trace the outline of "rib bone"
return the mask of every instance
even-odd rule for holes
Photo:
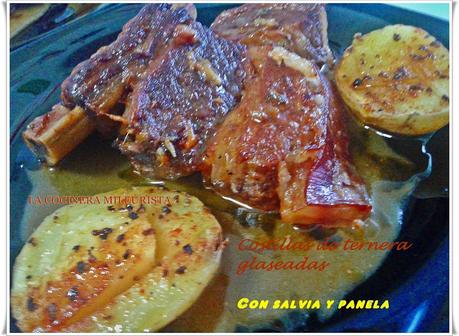
[[[82,108],[78,106],[71,110],[59,104],[54,106],[50,112],[38,117],[31,122],[23,134],[23,137],[27,145],[39,159],[44,160],[51,166],[56,164],[94,131],[95,127],[95,122]]]

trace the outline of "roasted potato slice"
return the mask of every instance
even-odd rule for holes
[[[120,189],[96,196],[100,204],[65,206],[46,218],[29,240],[17,258],[13,272],[13,283],[11,297],[12,312],[22,331],[129,332],[155,331],[176,318],[193,303],[213,276],[218,267],[222,248],[221,228],[216,220],[197,198],[185,194],[152,187],[137,187],[130,189]],[[115,201],[129,199],[132,203],[106,205]]]
[[[420,28],[402,25],[391,25],[364,35],[356,35],[351,46],[346,50],[336,69],[335,77],[338,88],[345,102],[359,119],[364,123],[389,132],[406,135],[419,135],[432,132],[446,125],[449,120],[449,52],[439,41]]]

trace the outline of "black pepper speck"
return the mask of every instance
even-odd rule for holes
[[[171,211],[171,209],[167,206],[163,206],[161,210],[163,214],[169,214]]]
[[[132,251],[129,249],[127,249],[123,255],[123,259],[128,259],[131,254]]]
[[[86,266],[85,262],[81,261],[79,261],[76,266],[76,272],[80,274],[84,272],[86,268]]]
[[[402,67],[399,67],[395,72],[393,78],[395,80],[400,80],[405,78],[409,76],[409,74],[406,68]]]
[[[57,314],[57,308],[56,304],[52,303],[47,306],[47,311],[51,320],[54,321],[56,320]]]
[[[28,243],[35,247],[36,245],[37,247],[37,242],[35,238],[33,237],[31,237],[28,241]]]
[[[192,255],[193,251],[191,245],[189,244],[187,244],[183,246],[183,249],[184,253],[189,254],[187,255]]]
[[[100,230],[94,230],[92,231],[92,235],[97,236],[99,236],[100,239],[105,240],[106,240],[109,234],[113,232],[113,229],[107,227]]]
[[[28,297],[27,300],[26,307],[27,305],[27,310],[31,312],[36,310],[38,307],[39,306],[35,303],[34,302],[32,297]]]
[[[354,88],[355,88],[361,85],[362,84],[362,80],[358,78],[357,79],[356,78],[352,84]]]
[[[180,266],[180,267],[176,269],[175,273],[178,274],[183,274],[185,273],[187,268],[185,267],[187,266]]]
[[[79,293],[78,288],[74,286],[75,287],[70,288],[67,293],[67,297],[68,297],[70,301],[76,301],[78,299]]]

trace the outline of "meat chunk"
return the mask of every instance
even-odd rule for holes
[[[208,184],[222,194],[230,195],[247,204],[265,210],[280,210],[284,222],[308,224],[315,223],[339,225],[354,219],[367,217],[371,209],[365,187],[351,164],[347,148],[348,142],[343,120],[342,108],[328,81],[312,63],[280,47],[251,47],[249,53],[256,72],[247,86],[240,104],[226,119],[209,145],[202,171]]]
[[[280,198],[280,210],[282,219],[286,222],[291,223],[311,224],[316,223],[336,226],[347,225],[356,219],[366,219],[369,215],[372,207],[364,184],[353,165],[348,150],[348,137],[344,123],[343,104],[331,83],[325,80],[329,94],[328,103],[329,116],[326,128],[326,134],[323,139],[324,143],[319,151],[315,155],[314,160],[302,161],[299,157],[311,155],[308,149],[298,156],[287,155],[285,159],[279,166],[279,181],[278,194]]]
[[[269,45],[280,46],[320,65],[332,62],[333,57],[328,44],[327,29],[328,23],[324,4],[306,4],[290,3],[260,4],[247,4],[225,11],[219,15],[212,25],[211,28],[221,36],[227,39],[240,42],[244,44],[252,46]]]
[[[37,118],[30,123],[23,135],[26,143],[39,158],[47,161],[50,166],[56,164],[96,129],[104,135],[113,136],[118,131],[119,125],[126,121],[119,116],[129,102],[128,95],[134,86],[142,76],[149,63],[167,49],[168,44],[177,25],[192,22],[196,16],[196,10],[193,5],[183,4],[170,5],[164,4],[151,4],[143,7],[139,14],[126,24],[115,42],[98,50],[91,58],[81,63],[74,68],[71,74],[62,84],[62,104],[56,105],[51,112]]]
[[[127,154],[138,171],[147,176],[166,178],[175,178],[195,172],[200,164],[209,138],[213,136],[217,127],[240,99],[243,82],[246,75],[244,67],[247,47],[218,37],[209,29],[198,23],[193,24],[177,26],[170,49],[159,59],[151,64],[143,79],[133,91],[131,103],[124,117],[128,120],[129,124],[124,135],[119,138],[119,146],[123,153]]]
[[[101,48],[87,60],[81,63],[74,68],[71,74],[62,84],[62,102],[67,107],[82,106],[85,110],[100,114],[115,113],[114,108],[127,97],[126,96],[142,75],[151,60],[158,56],[168,44],[177,25],[192,23],[193,17],[189,14],[195,12],[194,8],[189,6],[181,7],[174,7],[168,4],[148,4],[142,8],[140,12],[124,26],[122,31],[114,42]]]

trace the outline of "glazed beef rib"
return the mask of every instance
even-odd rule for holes
[[[210,27],[221,36],[232,41],[238,41],[249,46],[273,45],[280,46],[316,63],[320,66],[326,63],[331,64],[333,59],[331,50],[328,45],[327,28],[327,18],[324,4],[277,3],[279,4],[247,4],[222,12]]]
[[[127,95],[142,76],[151,60],[155,59],[167,46],[177,25],[190,23],[194,20],[190,14],[189,7],[178,8],[174,9],[170,4],[148,4],[142,8],[140,12],[125,25],[115,41],[109,45],[101,48],[87,60],[77,65],[73,70],[71,74],[62,84],[62,102],[67,107],[82,106],[85,110],[101,114],[111,113],[116,104],[125,99]]]
[[[256,72],[248,84],[240,104],[226,119],[209,146],[202,172],[210,186],[225,195],[230,195],[247,204],[263,210],[280,210],[284,222],[308,224],[315,223],[341,225],[354,219],[367,217],[371,208],[365,187],[352,166],[347,149],[348,141],[342,118],[343,114],[341,103],[337,99],[328,80],[320,73],[314,64],[280,47],[251,47],[249,53]]]
[[[87,60],[76,66],[69,77],[62,83],[62,105],[55,105],[52,111],[33,120],[23,134],[24,139],[29,148],[41,159],[46,160],[49,165],[55,165],[97,128],[101,132],[110,135],[117,131],[120,122],[125,122],[119,115],[129,102],[129,94],[133,87],[142,76],[149,63],[165,50],[177,25],[191,23],[196,16],[196,9],[191,5],[149,4],[142,8],[140,12],[124,26],[116,41],[107,46],[101,48]]]
[[[317,67],[332,60],[326,37],[327,22],[323,5],[303,4],[250,4],[222,13],[210,29],[194,21],[189,7],[175,9],[169,5],[146,5],[136,17],[126,24],[117,40],[110,45],[102,48],[88,60],[77,66],[62,86],[62,105],[55,107],[52,112],[33,121],[24,136],[30,147],[39,152],[44,145],[54,157],[47,162],[55,162],[92,131],[94,124],[86,120],[89,111],[100,125],[105,118],[117,123],[119,134],[116,142],[122,152],[128,156],[137,171],[146,176],[171,179],[201,171],[207,183],[218,192],[231,196],[259,209],[280,211],[283,222],[305,224],[344,225],[356,219],[365,219],[369,214],[371,207],[365,187],[351,164],[342,104],[329,81],[320,72]],[[64,151],[58,145],[62,143],[66,145]]]
[[[246,47],[219,37],[210,30],[196,22],[189,25],[180,25],[176,27],[170,49],[162,57],[151,63],[142,80],[133,90],[131,103],[124,116],[128,121],[128,127],[118,141],[121,151],[129,156],[136,169],[144,175],[152,177],[175,178],[195,172],[200,164],[208,141],[214,134],[219,125],[239,101],[246,73],[244,67],[246,55]]]

